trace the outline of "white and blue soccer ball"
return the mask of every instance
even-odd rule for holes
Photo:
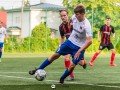
[[[38,69],[35,73],[35,78],[39,81],[43,81],[46,77],[46,72],[44,70],[40,69]]]

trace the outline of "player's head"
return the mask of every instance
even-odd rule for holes
[[[67,22],[68,20],[68,11],[65,9],[61,9],[63,10],[59,10],[59,12],[61,19],[63,22]]]
[[[109,25],[110,25],[111,21],[110,15],[109,17],[107,14],[106,19],[106,24]]]
[[[78,5],[74,10],[74,12],[76,16],[76,17],[79,21],[83,21],[85,17],[85,7],[82,5]]]

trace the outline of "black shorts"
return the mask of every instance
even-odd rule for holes
[[[108,45],[104,44],[101,43],[99,47],[99,50],[102,50],[106,48],[109,50],[114,49],[114,47],[112,43],[106,44]]]

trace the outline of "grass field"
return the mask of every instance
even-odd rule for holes
[[[44,69],[47,73],[47,76],[45,80],[43,81],[38,81],[33,77],[35,76],[30,76],[28,73],[28,71],[34,68],[39,66],[39,65],[46,57],[50,55],[51,54],[26,54],[22,53],[24,54],[3,54],[2,64],[1,62],[0,65],[0,90],[52,90],[51,87],[52,83],[56,85],[56,90],[120,90],[120,56],[118,55],[116,55],[116,59],[115,63],[119,66],[115,67],[110,67],[109,64],[110,58],[110,54],[102,54],[96,59],[94,67],[87,66],[87,69],[83,69],[82,67],[78,65],[75,69],[74,71],[75,75],[75,79],[74,81],[70,81],[66,80],[64,85],[60,85],[58,82],[60,77],[64,71],[65,70],[63,61],[64,62],[62,57],[57,60],[51,64],[51,65]],[[88,63],[92,55],[89,54],[85,55],[85,57]]]

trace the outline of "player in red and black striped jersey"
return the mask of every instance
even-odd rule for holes
[[[112,37],[115,38],[115,34],[114,27],[110,25],[111,19],[109,16],[106,16],[106,24],[101,26],[103,27],[100,28],[100,31],[98,31],[98,41],[100,41],[100,44],[99,49],[94,55],[89,63],[90,66],[93,66],[94,64],[94,62],[96,58],[101,52],[103,49],[107,48],[107,49],[112,51],[110,64],[108,65],[112,66],[116,66],[118,65],[114,64],[115,56],[115,50],[110,37],[110,36],[112,32]],[[101,35],[101,40],[100,37],[100,33]]]
[[[65,38],[68,39],[71,34],[72,30],[73,30],[72,21],[73,20],[69,20],[68,17],[68,11],[66,10],[61,10],[59,11],[62,22],[62,23],[59,27],[60,37],[61,35],[60,41],[60,45],[63,43]],[[64,56],[65,67],[68,68],[69,68],[71,61],[70,63],[70,59],[71,55],[69,54]],[[79,63],[79,65],[83,66],[84,70],[86,67],[86,59],[85,61],[83,57],[82,59]],[[74,80],[74,76],[73,71],[70,75],[70,80]]]
[[[70,20],[66,22],[62,22],[62,23],[59,27],[60,34],[62,38],[66,37],[66,39],[68,39],[73,29],[72,26],[72,21]]]

